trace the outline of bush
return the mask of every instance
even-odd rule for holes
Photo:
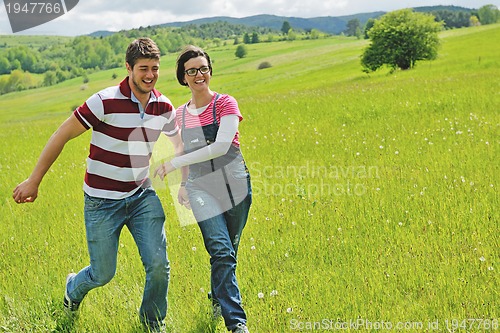
[[[259,71],[261,69],[270,68],[273,66],[268,62],[266,61],[261,63],[260,63],[258,67]]]

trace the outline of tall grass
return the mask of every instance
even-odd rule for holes
[[[260,44],[252,46],[246,59],[235,59],[233,47],[210,50],[214,63],[213,89],[235,95],[245,118],[240,127],[242,148],[252,174],[254,202],[240,248],[238,275],[251,332],[283,332],[316,330],[397,328],[400,322],[405,331],[446,331],[467,324],[466,332],[481,332],[498,324],[499,314],[498,158],[500,90],[499,25],[443,32],[439,60],[419,63],[414,70],[389,74],[383,71],[368,76],[362,73],[358,58],[367,42],[343,39]],[[89,89],[81,91],[77,79],[55,87],[0,96],[0,137],[5,147],[0,151],[0,174],[2,201],[0,207],[0,332],[140,332],[137,314],[145,274],[130,233],[122,232],[117,276],[107,285],[87,295],[78,320],[71,322],[62,314],[61,301],[65,275],[88,264],[83,223],[81,187],[89,138],[88,133],[70,142],[41,185],[39,198],[34,204],[16,205],[10,197],[13,187],[29,174],[46,140],[75,105],[79,104],[92,92],[113,83],[110,70],[90,76]],[[169,294],[168,329],[173,332],[225,332],[222,322],[211,323],[206,293],[209,288],[209,264],[197,225],[180,226],[169,191],[158,189],[167,213],[167,233],[172,272]],[[188,90],[175,84],[173,55],[162,58],[162,78],[159,86],[177,106],[188,98]],[[256,70],[261,61],[270,61],[272,68]]]

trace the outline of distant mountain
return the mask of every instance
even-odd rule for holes
[[[268,28],[280,31],[284,21],[288,21],[293,29],[298,30],[307,30],[316,29],[323,32],[337,35],[346,30],[347,22],[352,19],[358,19],[363,27],[370,18],[378,18],[387,12],[381,11],[376,12],[362,13],[353,15],[332,17],[332,16],[309,18],[288,17],[264,14],[240,18],[236,18],[223,16],[204,18],[182,22],[174,22],[157,25],[154,27],[183,27],[189,25],[199,25],[221,21],[230,23],[229,24]],[[456,6],[428,6],[424,7],[415,7],[414,10],[420,12],[434,12],[441,11],[462,12],[471,13],[474,9]],[[114,33],[108,31],[100,31],[89,34],[96,37],[105,36]]]
[[[477,11],[476,9],[472,9],[458,6],[454,6],[452,5],[450,6],[428,6],[416,7],[412,8],[416,11],[421,12],[430,12],[441,11],[462,12],[469,12]]]
[[[264,14],[240,18],[227,17],[223,16],[198,19],[185,22],[176,22],[161,24],[160,27],[181,27],[193,24],[197,25],[222,21],[237,25],[264,27],[273,29],[280,30],[284,21],[289,22],[293,29],[300,30],[307,30],[315,29],[332,34],[339,34],[345,30],[347,22],[352,19],[358,18],[363,26],[369,18],[376,18],[386,13],[379,10],[379,12],[365,13],[346,16],[333,17],[329,16],[325,17],[308,18],[288,17]]]
[[[95,32],[94,32],[90,34],[89,35],[89,36],[94,37],[106,37],[110,35],[114,34],[114,32],[108,31],[97,31]]]

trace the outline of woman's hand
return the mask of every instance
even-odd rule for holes
[[[189,200],[186,188],[184,187],[186,186],[180,186],[178,194],[178,202],[182,205],[186,207],[187,209],[191,209]]]
[[[154,177],[159,176],[161,180],[164,180],[165,176],[171,172],[177,169],[169,162],[164,163],[157,168],[154,173]]]

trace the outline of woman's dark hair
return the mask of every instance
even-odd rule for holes
[[[208,54],[204,50],[199,47],[192,45],[187,45],[184,49],[180,54],[177,59],[176,72],[177,79],[180,84],[184,86],[189,85],[184,81],[185,69],[185,63],[189,60],[193,58],[200,57],[200,56],[206,58],[208,62],[208,66],[210,67],[210,75],[212,75],[212,65],[211,60]]]
[[[129,44],[126,53],[126,62],[133,68],[135,64],[139,58],[155,59],[159,60],[161,55],[158,47],[154,41],[149,38],[138,38]]]

